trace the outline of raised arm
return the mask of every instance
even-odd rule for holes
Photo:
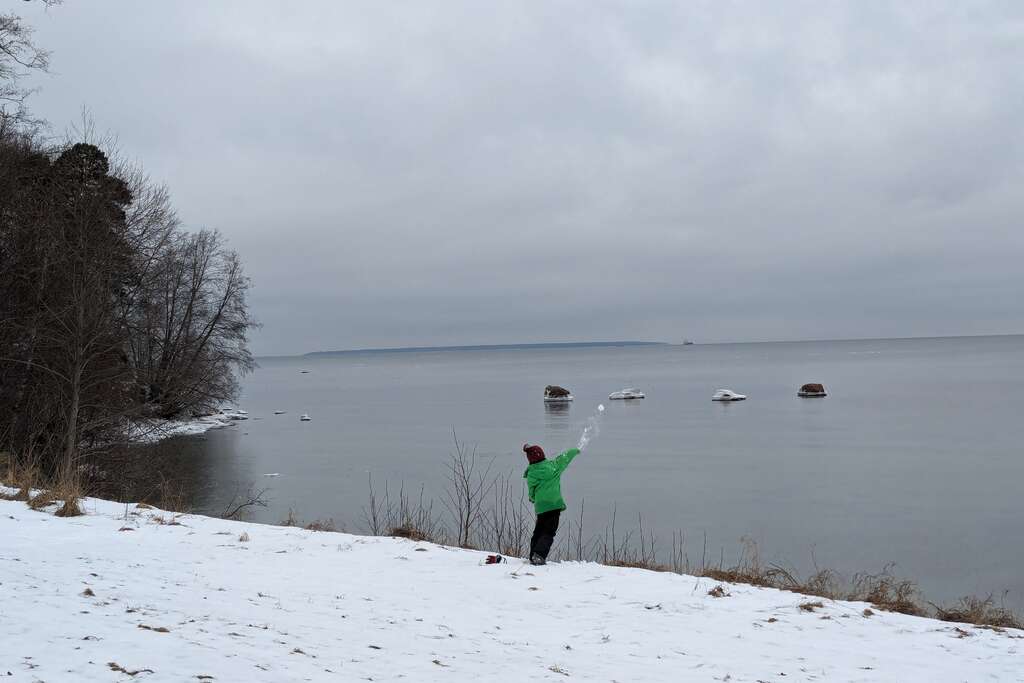
[[[581,451],[577,448],[570,448],[555,458],[554,463],[559,473],[563,472],[573,460]]]

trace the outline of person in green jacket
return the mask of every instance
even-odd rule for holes
[[[523,448],[529,463],[523,477],[527,480],[529,501],[534,504],[537,517],[535,528],[532,536],[529,561],[535,565],[544,565],[557,531],[561,511],[567,508],[561,494],[560,481],[563,472],[581,450],[572,448],[562,453],[553,460],[547,460],[541,446],[525,444]]]

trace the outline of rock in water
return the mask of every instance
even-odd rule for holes
[[[803,397],[825,397],[827,394],[823,385],[819,383],[808,383],[801,386],[800,390],[798,392],[798,396]]]
[[[545,387],[544,394],[545,398],[561,398],[570,396],[571,392],[566,388],[556,385],[549,385]]]

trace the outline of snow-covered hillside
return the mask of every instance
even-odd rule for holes
[[[484,554],[409,541],[231,522],[197,516],[181,516],[91,499],[83,502],[87,516],[65,519],[30,510],[24,503],[0,501],[0,681],[66,681],[482,681],[929,681],[1024,680],[1024,632],[999,632],[888,613],[863,614],[866,604],[837,602],[812,611],[800,610],[805,596],[739,585],[726,585],[726,597],[708,595],[716,581],[576,562],[533,568],[520,563],[483,565]]]

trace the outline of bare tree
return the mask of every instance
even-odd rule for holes
[[[43,144],[24,103],[31,91],[23,82],[27,74],[47,71],[50,54],[33,43],[33,30],[16,13],[0,13],[0,273],[0,450],[10,451],[16,461],[40,467],[46,476],[69,480],[77,475],[80,455],[126,435],[127,427],[147,415],[170,417],[198,413],[236,396],[239,375],[254,368],[247,335],[257,325],[248,312],[246,297],[249,285],[238,256],[215,230],[191,233],[182,232],[165,187],[153,183],[140,168],[118,160],[111,139],[98,140],[87,116],[76,140],[57,146]],[[50,7],[60,0],[34,0]]]
[[[28,368],[12,407],[15,418],[32,425],[23,433],[60,435],[60,448],[55,450],[51,439],[45,464],[65,476],[72,474],[82,436],[103,423],[109,411],[120,410],[125,401],[123,382],[127,366],[121,350],[123,327],[116,304],[131,276],[130,251],[124,237],[124,208],[132,199],[125,183],[109,175],[106,156],[94,146],[79,144],[64,150],[33,182],[42,188],[40,192],[25,192],[26,203],[18,207],[20,213],[6,226],[7,243],[18,246],[29,245],[15,260],[14,280],[28,284],[21,292],[12,287],[17,302],[4,321],[15,357],[4,359]],[[24,387],[30,383],[34,396],[26,397]]]
[[[34,29],[24,23],[20,17],[12,12],[0,13],[0,126],[35,124],[40,122],[32,118],[25,105],[26,100],[33,90],[22,85],[21,81],[29,73],[33,71],[47,72],[49,65],[50,53],[38,47],[33,40]],[[60,4],[60,0],[39,0],[47,6]]]
[[[154,265],[151,289],[142,296],[132,321],[131,351],[137,371],[142,400],[160,417],[171,417],[210,408],[233,397],[237,391],[236,371],[247,372],[255,366],[247,345],[248,333],[257,323],[249,316],[246,300],[249,283],[237,254],[225,248],[222,237],[215,231],[204,230],[193,234],[173,234]]]

